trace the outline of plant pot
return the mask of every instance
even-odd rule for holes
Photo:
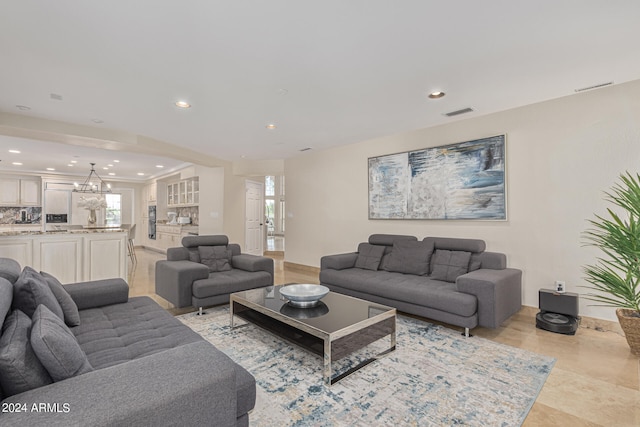
[[[625,336],[632,353],[637,356],[640,356],[640,313],[631,309],[617,308],[616,313],[620,324],[625,334]]]

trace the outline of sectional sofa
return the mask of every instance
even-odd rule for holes
[[[496,328],[521,308],[521,287],[522,271],[507,267],[505,254],[485,251],[486,246],[483,240],[434,237],[427,237],[420,241],[414,236],[381,234],[374,234],[365,242],[359,244],[357,252],[325,256],[321,260],[320,282],[331,290],[394,307],[401,311],[464,328],[467,336],[470,329],[478,326]]]
[[[129,286],[121,278],[63,285],[53,277],[26,267],[22,270],[15,260],[0,257],[0,319],[4,320],[0,340],[0,386],[1,398],[0,426],[86,426],[193,425],[248,426],[248,413],[255,404],[255,380],[252,375],[190,329],[148,297],[128,297]]]

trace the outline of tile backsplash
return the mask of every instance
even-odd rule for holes
[[[191,217],[191,224],[194,225],[199,225],[199,207],[195,206],[192,206],[188,207],[182,207],[178,208],[175,210],[177,213],[179,217]]]
[[[21,224],[40,224],[42,219],[42,207],[0,207],[0,225]]]

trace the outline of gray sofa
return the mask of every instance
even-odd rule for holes
[[[420,241],[414,236],[375,234],[369,237],[368,242],[359,244],[358,252],[326,256],[321,259],[320,283],[333,291],[388,305],[404,312],[465,328],[465,334],[469,335],[469,330],[478,326],[496,328],[521,308],[521,270],[506,267],[506,255],[485,251],[485,242],[481,240],[432,237],[427,237]]]
[[[15,260],[0,257],[0,317],[3,321],[0,351],[0,378],[2,405],[0,426],[81,426],[195,425],[248,426],[248,413],[255,405],[255,378],[244,369],[147,297],[128,298],[128,285],[121,278],[63,285],[54,278],[26,267],[22,270]]]
[[[236,244],[230,244],[226,235],[204,235],[202,236],[187,236],[182,239],[182,247],[168,248],[166,260],[161,260],[156,263],[156,293],[179,308],[191,306],[196,307],[202,312],[202,307],[228,303],[230,293],[274,285],[274,264],[271,258],[246,254],[242,254],[240,246]]]

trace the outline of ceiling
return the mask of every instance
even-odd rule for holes
[[[573,94],[576,89],[612,81],[617,84],[640,78],[640,1],[607,2],[591,0],[540,1],[350,0],[191,1],[143,0],[132,2],[102,2],[6,0],[0,6],[0,112],[87,126],[99,130],[108,129],[152,139],[228,161],[282,159],[303,155],[303,149],[319,150],[455,121]],[[0,135],[0,170],[8,167],[7,147],[16,143],[34,150],[42,169],[59,154],[63,167],[75,154],[100,166],[116,157],[96,144],[88,153],[73,154],[57,144],[13,139]],[[132,163],[147,171],[170,161],[127,153]],[[451,118],[442,114],[471,106],[473,112]],[[444,91],[447,96],[433,101],[426,96],[432,91]],[[174,105],[179,99],[191,103],[191,109],[180,109]],[[160,157],[168,153],[159,148],[154,154]]]

